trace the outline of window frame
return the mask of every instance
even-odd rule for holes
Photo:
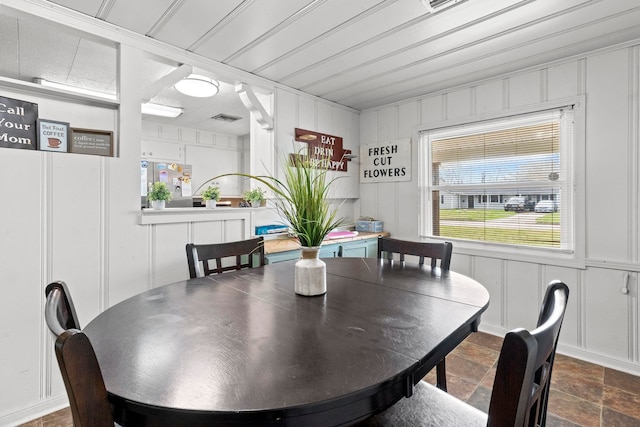
[[[581,268],[585,268],[585,163],[585,149],[586,109],[584,96],[575,97],[541,103],[531,106],[507,109],[495,113],[471,116],[442,121],[418,127],[418,182],[420,198],[420,206],[418,230],[421,237],[437,240],[446,240],[454,242],[454,249],[456,253],[470,255],[479,255],[503,259],[530,262],[534,260],[541,263]],[[573,145],[571,149],[571,158],[573,175],[572,190],[572,206],[571,231],[573,238],[573,249],[564,249],[464,240],[433,235],[431,165],[431,148],[428,142],[430,132],[461,126],[471,125],[494,120],[507,119],[518,116],[573,107],[574,122],[573,127]]]

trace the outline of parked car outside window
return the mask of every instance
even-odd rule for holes
[[[531,212],[535,210],[534,209],[536,203],[531,199],[520,196],[516,197],[511,197],[504,206],[504,211],[513,211],[520,212],[527,211]]]
[[[535,205],[534,211],[543,213],[556,212],[558,211],[558,203],[552,200],[542,200]]]

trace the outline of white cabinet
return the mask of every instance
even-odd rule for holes
[[[183,163],[183,155],[182,144],[173,142],[169,142],[149,140],[141,140],[141,158],[148,160],[161,161],[169,161],[179,163]]]
[[[192,179],[192,188],[194,192],[205,182],[209,179],[222,174],[242,172],[242,152],[228,149],[224,149],[213,147],[190,145],[185,145],[185,163],[192,165],[193,176]],[[213,185],[220,187],[222,196],[224,197],[241,195],[241,178],[237,176],[227,176],[217,180]]]

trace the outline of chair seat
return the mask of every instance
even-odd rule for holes
[[[404,398],[380,414],[363,421],[356,426],[361,427],[406,427],[417,426],[424,427],[428,426],[439,427],[487,427],[487,414],[460,400],[432,385],[424,381],[420,381],[414,388],[414,395],[409,398]]]

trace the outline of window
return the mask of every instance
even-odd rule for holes
[[[573,196],[572,192],[573,174],[573,109],[569,108],[427,131],[421,134],[421,167],[425,170],[423,186],[441,203],[434,206],[425,203],[423,235],[438,236],[454,239],[572,250]],[[473,207],[462,200],[474,197],[484,202]],[[546,202],[538,205],[541,200],[552,200],[556,203]]]

